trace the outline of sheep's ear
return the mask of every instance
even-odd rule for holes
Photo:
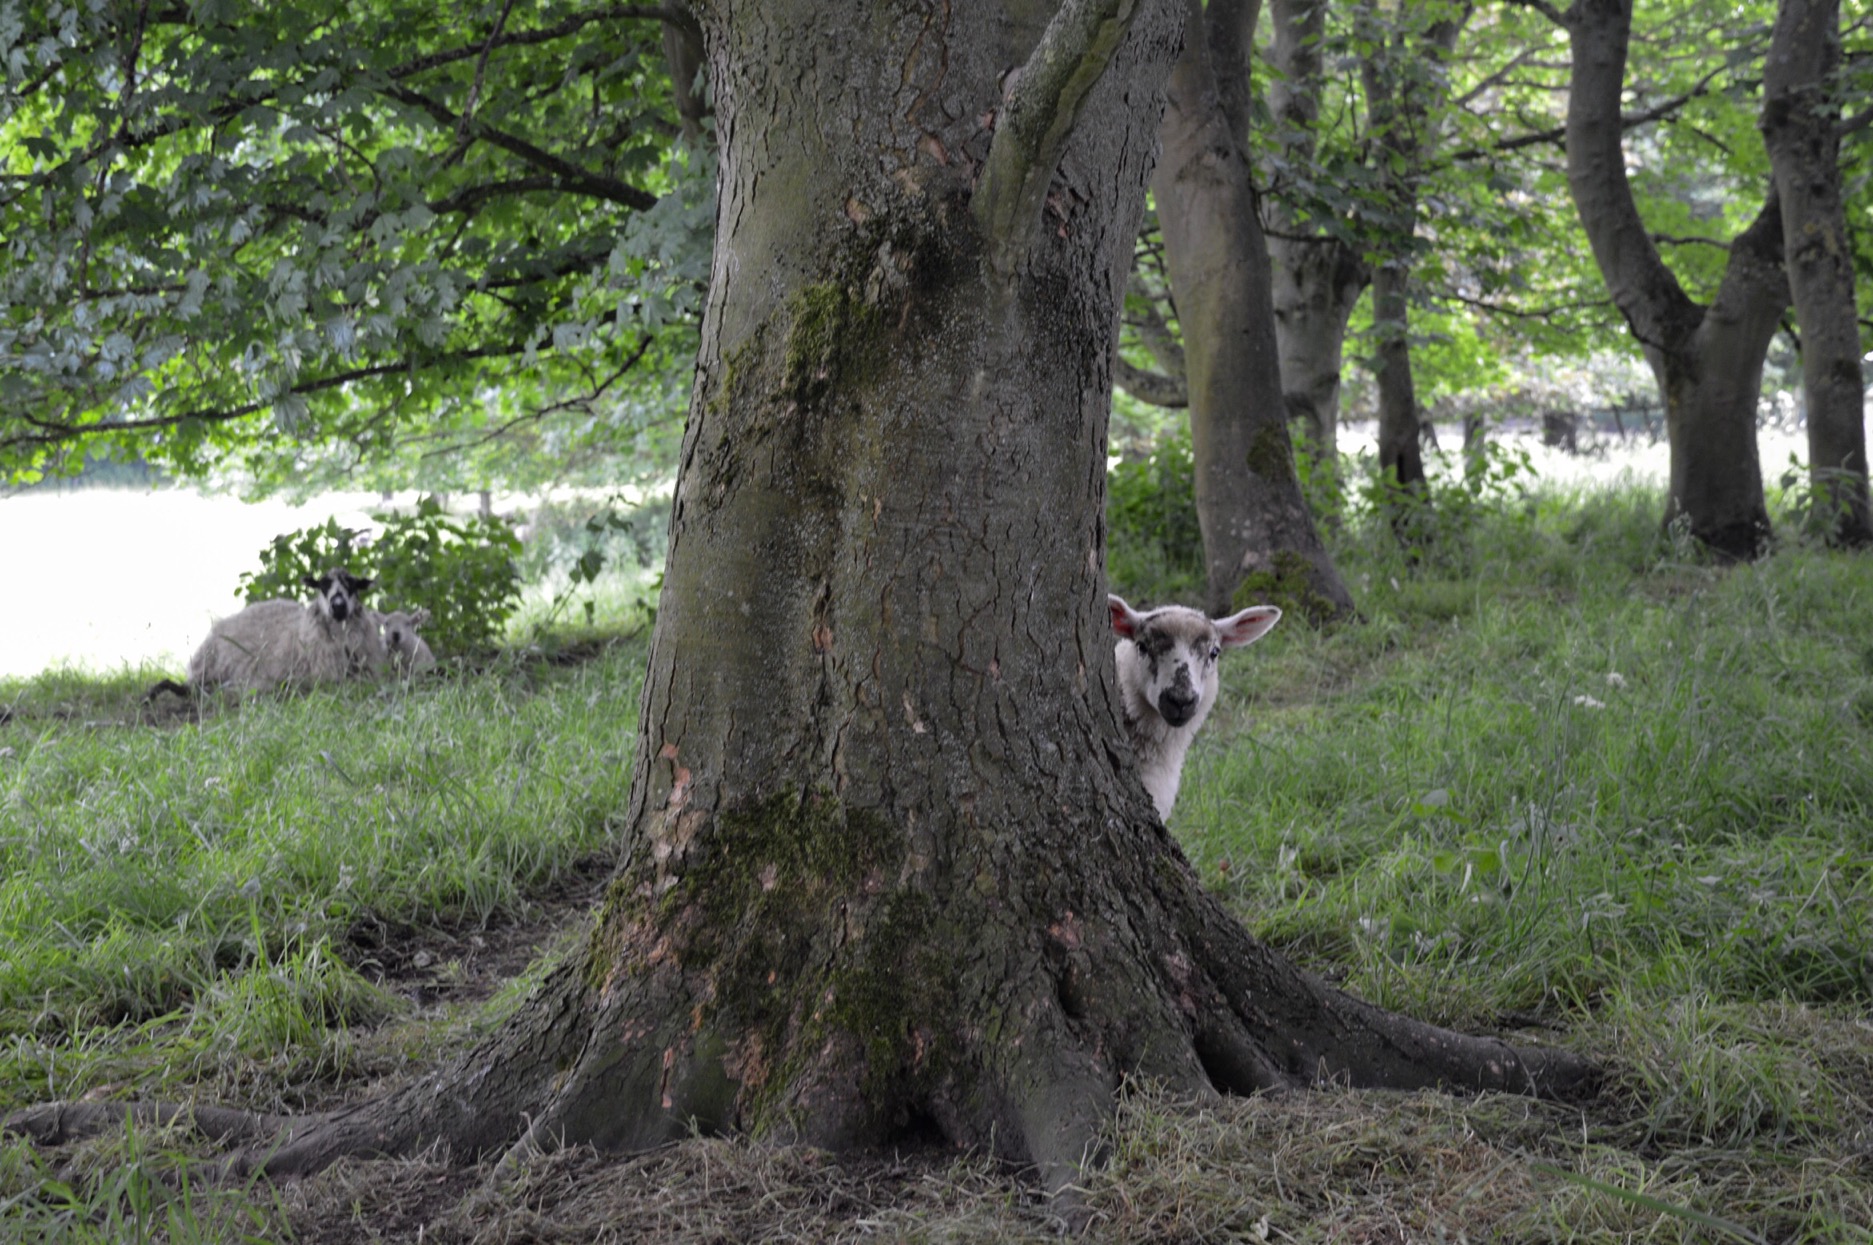
[[[1108,602],[1112,626],[1115,633],[1120,636],[1129,638],[1135,636],[1144,619],[1120,597],[1115,594],[1108,594]]]
[[[361,596],[372,589],[376,583],[375,578],[369,577],[360,578],[347,573],[346,577],[351,591],[356,595]]]
[[[431,612],[426,608],[418,608],[411,615],[411,626],[420,627],[427,624],[431,619]]]
[[[1272,630],[1281,617],[1281,610],[1273,606],[1254,606],[1226,618],[1215,620],[1221,643],[1225,648],[1240,647],[1254,642]]]
[[[322,593],[328,588],[331,581],[329,575],[316,577],[309,575],[302,578],[303,585]]]

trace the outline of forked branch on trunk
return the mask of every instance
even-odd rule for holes
[[[975,218],[989,241],[994,269],[1004,275],[1011,273],[1038,233],[1037,222],[1053,175],[1087,94],[1099,80],[1141,7],[1136,0],[1070,0],[1058,11],[1025,64],[1011,74],[1005,84],[1005,101],[973,201]]]

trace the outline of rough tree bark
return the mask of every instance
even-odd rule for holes
[[[1777,196],[1772,191],[1755,221],[1733,241],[1728,265],[1714,301],[1706,307],[1692,301],[1662,261],[1636,208],[1627,177],[1621,140],[1620,103],[1631,28],[1631,0],[1579,0],[1560,17],[1569,31],[1573,50],[1566,132],[1569,184],[1595,257],[1612,297],[1642,347],[1658,381],[1666,412],[1671,459],[1666,525],[1679,524],[1719,556],[1750,560],[1765,550],[1770,535],[1756,437],[1755,416],[1763,361],[1789,295],[1781,260],[1782,227]]]
[[[1873,519],[1870,515],[1860,336],[1857,325],[1852,247],[1846,228],[1839,159],[1838,102],[1829,95],[1841,58],[1840,0],[1782,0],[1764,75],[1764,103],[1761,124],[1782,212],[1783,248],[1799,327],[1811,482],[1810,525],[1832,543],[1859,547],[1873,541]]]
[[[1289,417],[1300,422],[1316,462],[1331,470],[1337,461],[1337,433],[1345,338],[1349,319],[1372,275],[1359,250],[1339,235],[1317,228],[1303,204],[1277,192],[1269,199],[1269,246],[1279,367]],[[1273,28],[1269,56],[1277,75],[1269,87],[1269,107],[1277,138],[1289,167],[1304,167],[1316,160],[1319,144],[1317,134],[1327,8],[1326,0],[1269,0]]]
[[[1270,270],[1246,149],[1248,51],[1258,6],[1250,0],[1189,0],[1183,51],[1171,73],[1162,128],[1163,152],[1153,185],[1173,294],[1183,330],[1198,513],[1205,551],[1208,608],[1216,615],[1255,601],[1271,600],[1319,619],[1347,615],[1353,600],[1320,538],[1295,470],[1274,332]]]
[[[1056,1187],[1087,1157],[1126,1077],[1152,1077],[1197,1094],[1340,1082],[1571,1094],[1592,1083],[1593,1069],[1574,1055],[1452,1033],[1378,1011],[1297,970],[1255,942],[1204,889],[1154,814],[1124,744],[1100,556],[1105,427],[1120,264],[1138,225],[1162,79],[1178,35],[1179,2],[1069,4],[1042,35],[1046,12],[853,0],[720,0],[702,9],[721,148],[718,240],[663,593],[645,684],[623,864],[585,944],[483,1045],[434,1075],[348,1113],[305,1121],[202,1119],[224,1135],[267,1134],[244,1158],[280,1175],[311,1171],[344,1154],[404,1154],[442,1138],[462,1157],[582,1142],[623,1150],[652,1146],[700,1129],[845,1148],[935,1136],[1032,1164]],[[98,1104],[37,1108],[9,1125],[53,1141],[112,1116]]]

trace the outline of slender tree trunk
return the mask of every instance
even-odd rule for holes
[[[1391,224],[1390,241],[1373,274],[1374,369],[1378,392],[1378,442],[1380,475],[1403,494],[1422,498],[1427,486],[1421,447],[1423,419],[1416,397],[1411,363],[1409,277],[1417,253],[1418,185],[1436,126],[1430,114],[1433,95],[1443,87],[1442,66],[1468,16],[1468,6],[1452,6],[1419,29],[1412,22],[1419,19],[1404,12],[1382,14],[1365,0],[1357,18],[1366,33],[1363,43],[1372,50],[1361,65],[1380,182]],[[1407,530],[1414,508],[1401,497],[1393,515],[1394,528],[1409,541],[1423,535]]]
[[[1376,268],[1372,283],[1373,332],[1374,336],[1373,363],[1378,399],[1378,466],[1383,478],[1406,494],[1418,496],[1425,492],[1426,478],[1421,447],[1421,420],[1412,373],[1409,340],[1409,271],[1402,262],[1387,262]]]
[[[1268,241],[1272,268],[1272,295],[1279,365],[1289,417],[1300,422],[1316,462],[1329,471],[1335,469],[1344,347],[1348,321],[1372,274],[1356,249],[1337,236],[1320,230],[1299,201],[1277,192],[1270,206],[1272,227]],[[1317,158],[1319,98],[1324,79],[1323,53],[1327,0],[1270,0],[1273,34],[1270,56],[1277,77],[1269,86],[1269,104],[1277,142],[1289,167],[1302,167]]]
[[[1573,53],[1566,133],[1570,187],[1604,280],[1660,382],[1670,447],[1670,493],[1665,518],[1723,557],[1749,559],[1763,552],[1770,536],[1755,432],[1755,414],[1763,360],[1789,294],[1782,264],[1779,202],[1773,192],[1753,224],[1735,239],[1718,295],[1708,307],[1693,303],[1661,260],[1637,211],[1626,175],[1619,114],[1631,24],[1631,0],[1579,0],[1567,13]]]
[[[1171,282],[1183,330],[1199,520],[1203,531],[1210,611],[1220,614],[1249,598],[1293,606],[1318,619],[1351,613],[1352,599],[1319,536],[1296,476],[1273,328],[1270,271],[1246,154],[1226,101],[1239,94],[1228,83],[1246,74],[1243,0],[1213,0],[1207,10],[1191,0],[1183,54],[1172,71],[1161,134],[1164,151],[1153,183]]]
[[[1782,211],[1783,243],[1791,292],[1799,323],[1811,478],[1810,525],[1832,543],[1856,547],[1873,541],[1873,521],[1870,517],[1861,350],[1856,313],[1853,253],[1845,222],[1837,131],[1839,106],[1829,93],[1840,64],[1840,0],[1782,0],[1765,72],[1765,99],[1761,123]]]
[[[1156,120],[1153,103],[1179,27],[1176,5],[1070,5],[1048,30],[991,11],[850,0],[724,0],[703,12],[721,143],[719,229],[664,589],[645,680],[623,864],[588,940],[480,1049],[425,1080],[348,1113],[295,1124],[243,1155],[274,1173],[308,1172],[345,1153],[407,1153],[440,1138],[462,1156],[576,1143],[637,1150],[702,1129],[844,1148],[935,1136],[1033,1164],[1058,1188],[1090,1153],[1125,1079],[1145,1076],[1198,1096],[1316,1082],[1579,1093],[1594,1074],[1578,1057],[1447,1032],[1378,1011],[1297,970],[1254,941],[1204,889],[1156,817],[1125,743],[1104,591],[1100,523],[1118,259],[1135,237]],[[7,1126],[53,1141],[109,1116],[102,1103],[16,1115]],[[207,1114],[224,1136],[279,1127]]]

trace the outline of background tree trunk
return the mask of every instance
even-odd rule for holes
[[[1766,549],[1769,533],[1754,423],[1763,360],[1789,296],[1780,260],[1781,228],[1777,198],[1772,194],[1753,224],[1735,239],[1718,295],[1708,308],[1692,302],[1660,258],[1637,210],[1626,175],[1621,138],[1620,104],[1631,24],[1631,0],[1579,0],[1567,13],[1573,52],[1566,128],[1569,184],[1601,274],[1659,381],[1670,443],[1670,493],[1665,517],[1723,557],[1753,558]]]
[[[1198,510],[1205,548],[1209,610],[1221,614],[1248,601],[1272,601],[1321,619],[1350,613],[1353,601],[1319,536],[1296,476],[1273,328],[1271,278],[1243,137],[1227,101],[1246,95],[1248,39],[1241,32],[1253,26],[1254,7],[1241,0],[1216,0],[1207,7],[1189,3],[1184,50],[1172,72],[1161,134],[1164,151],[1153,184],[1172,288],[1183,330]]]
[[[1442,6],[1432,21],[1407,10],[1383,14],[1368,1],[1357,11],[1362,46],[1370,50],[1360,65],[1386,211],[1392,223],[1390,248],[1374,263],[1373,294],[1374,369],[1378,393],[1378,442],[1380,475],[1403,493],[1393,515],[1394,528],[1409,541],[1417,537],[1407,529],[1412,508],[1406,499],[1425,495],[1426,479],[1421,447],[1423,419],[1416,397],[1411,363],[1409,277],[1417,253],[1418,183],[1434,126],[1430,108],[1443,91],[1442,65],[1468,16],[1468,6]]]
[[[1421,449],[1422,425],[1412,374],[1409,341],[1409,270],[1401,260],[1381,263],[1372,276],[1373,366],[1377,390],[1378,422],[1378,464],[1381,477],[1409,497],[1421,497],[1426,489],[1426,476]],[[1394,515],[1395,524],[1402,518],[1402,511]]]
[[[1289,418],[1299,421],[1317,463],[1328,471],[1336,470],[1341,379],[1347,323],[1372,274],[1355,247],[1318,227],[1293,193],[1271,196],[1269,246],[1272,269],[1272,296],[1279,366]],[[1276,139],[1290,168],[1305,168],[1315,160],[1327,9],[1326,0],[1269,0],[1273,29],[1269,55],[1277,76],[1269,85],[1269,103]]]
[[[1861,348],[1856,313],[1853,253],[1845,222],[1837,130],[1840,107],[1831,94],[1840,63],[1840,0],[1782,0],[1765,70],[1762,127],[1782,211],[1783,247],[1791,292],[1799,323],[1811,482],[1810,524],[1832,543],[1859,547],[1873,540],[1869,501]]]

